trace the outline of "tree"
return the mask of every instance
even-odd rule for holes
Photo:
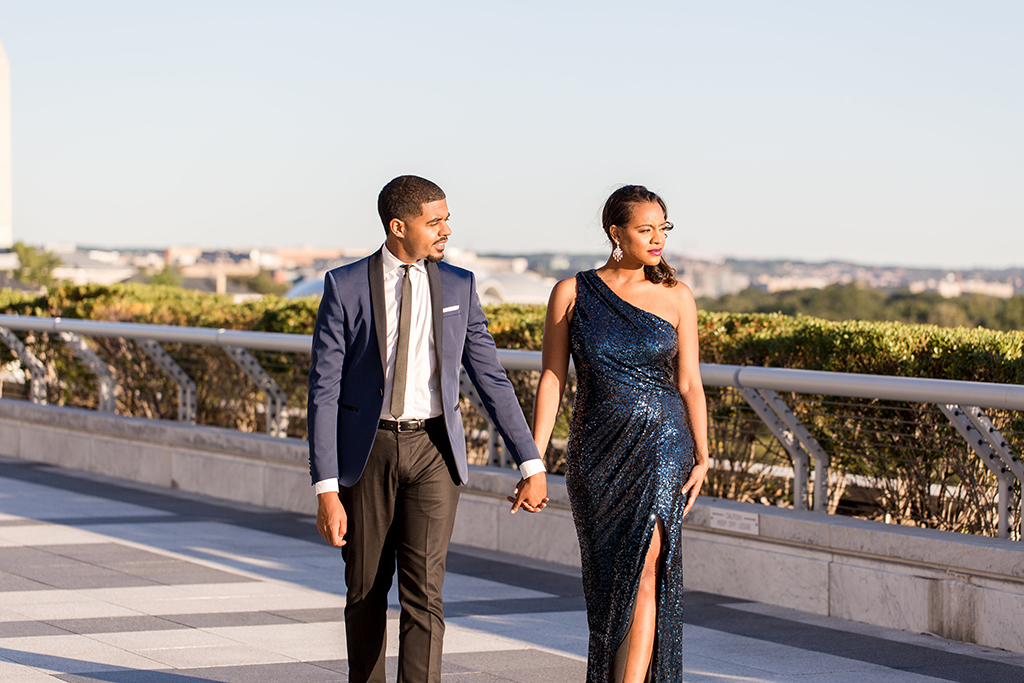
[[[265,270],[261,270],[257,275],[249,277],[239,278],[238,281],[251,291],[262,294],[282,295],[291,288],[291,284],[287,283],[279,283],[275,281],[272,274]]]
[[[148,284],[157,285],[162,285],[174,287],[180,287],[184,279],[179,269],[167,263],[163,269],[148,277]]]
[[[13,274],[16,279],[32,287],[51,287],[55,282],[51,272],[62,263],[60,258],[51,252],[36,248],[19,241],[12,245],[19,258],[20,266]]]

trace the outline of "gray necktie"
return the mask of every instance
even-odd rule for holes
[[[392,389],[390,412],[395,419],[399,419],[404,412],[406,387],[408,368],[409,342],[411,322],[411,308],[412,304],[411,283],[409,272],[411,265],[403,264],[405,272],[402,280],[401,297],[398,325],[398,337]]]

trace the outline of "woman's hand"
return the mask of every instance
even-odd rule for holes
[[[690,477],[682,489],[683,494],[690,494],[683,512],[683,518],[688,514],[700,492],[709,468],[707,457],[703,461],[697,464],[692,468]]]

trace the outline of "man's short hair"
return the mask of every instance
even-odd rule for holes
[[[378,211],[386,233],[388,232],[390,223],[393,219],[405,220],[421,215],[423,204],[445,199],[446,195],[440,187],[431,181],[414,175],[404,175],[395,178],[385,185],[378,197]]]

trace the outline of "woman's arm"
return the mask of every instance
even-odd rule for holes
[[[569,323],[576,294],[575,285],[575,278],[569,278],[558,283],[553,289],[548,302],[542,346],[542,370],[537,389],[534,412],[533,436],[539,452],[544,457],[557,416],[566,381],[570,354],[569,335]]]
[[[680,310],[680,322],[677,328],[679,353],[679,390],[684,400],[688,413],[689,422],[695,446],[695,462],[689,479],[683,487],[683,493],[690,492],[683,515],[688,514],[700,492],[709,467],[709,460],[707,440],[707,412],[706,401],[699,369],[699,358],[697,316],[696,304],[689,288],[681,283],[676,287]]]

